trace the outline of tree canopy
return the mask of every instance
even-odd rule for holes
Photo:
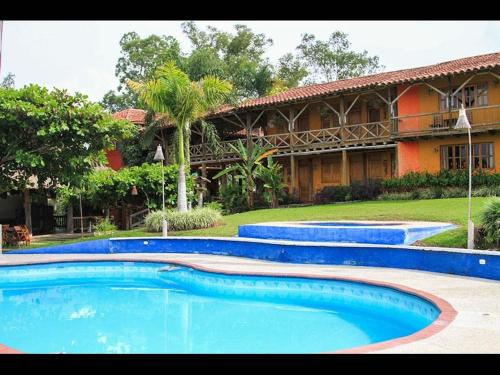
[[[357,52],[351,50],[351,44],[346,33],[336,31],[332,33],[327,41],[317,40],[315,36],[311,34],[303,34],[301,42],[297,48],[299,52],[298,56],[308,70],[308,74],[307,79],[309,83],[319,83],[355,77],[375,72],[383,68],[379,63],[379,56],[369,56],[367,51]]]
[[[38,184],[50,188],[63,184],[78,184],[83,176],[93,170],[95,166],[106,161],[104,150],[114,147],[115,142],[133,135],[136,130],[135,125],[123,120],[114,120],[97,104],[90,102],[86,96],[78,93],[73,96],[69,95],[66,90],[54,89],[50,91],[37,85],[31,85],[18,89],[0,88],[0,186],[1,192],[12,190],[25,190],[31,176],[36,176]]]
[[[358,76],[364,74],[375,72],[383,68],[377,56],[370,56],[367,51],[359,52],[352,50],[347,34],[340,31],[333,32],[327,41],[321,41],[311,34],[304,34],[301,42],[294,51],[286,53],[274,64],[266,57],[267,49],[273,45],[273,40],[262,33],[256,33],[247,26],[239,24],[234,25],[234,32],[228,32],[209,26],[205,29],[200,29],[194,21],[181,24],[182,31],[191,44],[189,53],[182,51],[179,41],[172,36],[164,36],[152,35],[142,38],[135,32],[126,33],[120,41],[121,55],[116,65],[115,74],[119,81],[117,92],[111,91],[106,93],[101,103],[108,110],[114,112],[131,107],[146,109],[135,94],[124,84],[127,80],[142,81],[152,79],[157,68],[169,61],[174,61],[177,67],[186,73],[191,81],[198,81],[207,76],[211,76],[228,81],[233,85],[233,101],[273,94],[307,83],[316,83]]]

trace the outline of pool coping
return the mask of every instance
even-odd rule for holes
[[[139,253],[122,253],[109,260],[109,254],[93,254],[95,258],[82,257],[75,253],[70,259],[38,260],[29,260],[25,262],[15,261],[0,265],[0,267],[9,266],[80,262],[104,262],[109,261],[161,263],[172,264],[195,269],[200,271],[227,275],[260,276],[289,277],[322,280],[335,280],[352,282],[390,288],[419,297],[435,305],[440,311],[438,317],[429,325],[413,334],[367,345],[330,352],[326,351],[319,354],[364,354],[418,341],[431,337],[446,328],[457,317],[457,312],[449,302],[429,292],[412,288],[404,285],[388,282],[353,277],[321,275],[309,273],[266,272],[250,271],[234,271],[204,266],[191,262],[177,259],[155,260],[146,257],[141,258]],[[17,349],[11,348],[0,343],[0,354],[27,354]],[[131,258],[130,254],[135,254]]]

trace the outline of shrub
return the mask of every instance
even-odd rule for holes
[[[209,208],[203,208],[199,209],[194,209],[188,212],[184,212],[169,210],[165,210],[165,217],[167,221],[169,230],[172,231],[191,230],[212,227],[222,222],[222,216],[219,211]],[[154,211],[147,215],[145,222],[146,229],[151,232],[161,232],[162,228],[162,211]]]
[[[116,225],[109,220],[109,218],[105,218],[100,220],[99,220],[95,226],[94,230],[94,234],[98,236],[102,234],[103,234],[116,231],[117,229]]]
[[[221,212],[223,211],[223,207],[222,203],[214,201],[212,202],[208,202],[204,204],[204,208],[208,208],[216,211]]]
[[[489,245],[499,247],[500,245],[500,198],[495,197],[488,201],[485,206],[480,215],[480,218],[485,241]]]
[[[411,200],[412,198],[412,194],[409,192],[402,192],[400,193],[383,193],[379,195],[378,199],[383,200]]]
[[[472,196],[477,197],[499,196],[500,196],[500,186],[484,186],[479,188],[472,191]]]
[[[243,211],[248,210],[247,198],[242,186],[237,179],[231,176],[228,176],[225,183],[221,184],[219,190],[219,195],[223,203],[224,208],[226,213],[234,213]]]
[[[442,198],[457,198],[466,197],[468,196],[468,192],[465,188],[451,187],[453,188],[448,188],[443,190]]]
[[[364,184],[357,182],[351,183],[350,187],[351,191],[350,193],[351,199],[345,199],[348,200],[369,200],[376,199],[379,194],[380,194],[381,190],[380,186],[380,182],[375,181]]]
[[[351,188],[348,186],[325,186],[321,191],[316,194],[314,199],[316,203],[345,202],[347,197],[351,195]]]
[[[468,188],[468,172],[465,170],[454,171],[448,170],[443,170],[434,174],[426,172],[422,173],[410,172],[402,176],[381,181],[381,188],[387,192],[396,192],[409,191],[420,188],[447,187],[457,187]],[[477,171],[473,173],[472,183],[475,187],[485,186],[495,187],[500,185],[500,173],[488,173],[481,171]]]

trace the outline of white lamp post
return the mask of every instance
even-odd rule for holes
[[[164,184],[164,164],[163,162],[165,159],[163,154],[161,145],[158,145],[157,148],[154,158],[155,161],[160,161],[161,165],[162,175],[162,237],[167,237],[167,222],[165,218],[165,204],[164,189],[165,191]]]
[[[468,214],[467,229],[468,233],[467,238],[467,249],[474,249],[474,225],[471,219],[471,201],[472,179],[472,153],[471,134],[470,132],[471,126],[467,117],[463,104],[462,105],[459,111],[459,116],[456,124],[454,128],[457,129],[467,129],[468,134],[469,154],[469,179],[468,202]]]

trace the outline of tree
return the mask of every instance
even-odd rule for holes
[[[0,85],[0,87],[7,88],[14,88],[15,84],[14,77],[15,79],[15,75],[12,73],[10,72],[6,75],[8,76],[5,76]]]
[[[152,79],[157,68],[162,65],[171,60],[175,61],[177,65],[182,65],[183,57],[178,40],[171,36],[165,36],[151,35],[145,38],[141,38],[136,32],[130,32],[123,35],[120,41],[121,53],[115,68],[115,74],[119,81],[118,94],[114,94],[114,92],[108,92],[104,97],[102,102],[107,109],[112,110],[119,108],[119,110],[132,107],[139,108],[141,104],[138,100],[137,95],[132,91],[130,91],[126,83],[127,80],[142,81]]]
[[[267,191],[270,197],[271,203],[271,208],[277,208],[279,195],[287,185],[283,181],[283,175],[282,170],[283,166],[273,161],[272,156],[267,156],[267,166],[260,164],[257,167],[257,177],[264,182],[264,187]]]
[[[225,175],[233,174],[235,179],[240,179],[244,182],[244,186],[246,190],[247,200],[247,205],[250,210],[254,208],[254,193],[256,189],[256,185],[255,181],[258,177],[259,168],[261,168],[260,161],[269,155],[275,152],[276,150],[271,150],[267,147],[261,146],[258,144],[254,144],[251,150],[247,150],[242,141],[238,138],[237,146],[230,144],[229,145],[238,155],[242,161],[239,163],[230,164],[223,170],[215,175],[213,178],[217,179]]]
[[[373,73],[383,68],[379,63],[379,56],[369,56],[367,50],[360,53],[350,50],[351,45],[347,34],[339,31],[336,31],[332,33],[327,41],[317,40],[315,36],[311,34],[303,34],[301,44],[296,48],[299,52],[298,58],[305,62],[309,71],[308,82],[315,83],[325,82],[355,77],[367,74]]]
[[[234,34],[223,32],[212,26],[208,26],[206,31],[200,30],[193,21],[182,23],[183,32],[193,44],[193,51],[187,60],[186,69],[192,79],[198,79],[206,75],[213,75],[229,81],[233,84],[236,97],[240,99],[266,95],[272,87],[272,67],[264,56],[267,46],[273,45],[272,39],[268,38],[263,34],[256,34],[247,26],[238,24],[234,26],[236,33]]]
[[[83,176],[93,170],[95,166],[106,161],[104,150],[112,148],[114,143],[131,135],[135,126],[127,121],[113,119],[97,104],[89,102],[87,97],[79,93],[71,96],[64,90],[55,89],[51,91],[36,85],[31,85],[18,89],[0,89],[0,193],[13,190],[24,192],[25,201],[26,225],[31,228],[29,188],[51,189],[61,185],[79,186]]]
[[[137,98],[132,92],[126,91],[122,94],[116,94],[114,90],[109,90],[104,96],[102,100],[98,103],[110,113],[114,113],[130,108],[137,108]]]
[[[179,170],[178,195],[178,210],[182,212],[187,211],[185,168],[186,153],[189,153],[189,140],[191,125],[198,120],[206,132],[209,127],[213,130],[213,126],[202,119],[210,111],[215,109],[227,101],[232,89],[231,83],[208,75],[196,82],[191,81],[188,75],[178,68],[173,60],[156,70],[155,79],[144,82],[127,81],[129,85],[145,104],[154,111],[161,114],[176,126],[176,157]]]
[[[287,53],[279,59],[277,68],[276,79],[282,82],[285,87],[290,88],[297,87],[304,78],[308,76],[308,72],[306,68],[299,58],[295,57],[292,53]]]

